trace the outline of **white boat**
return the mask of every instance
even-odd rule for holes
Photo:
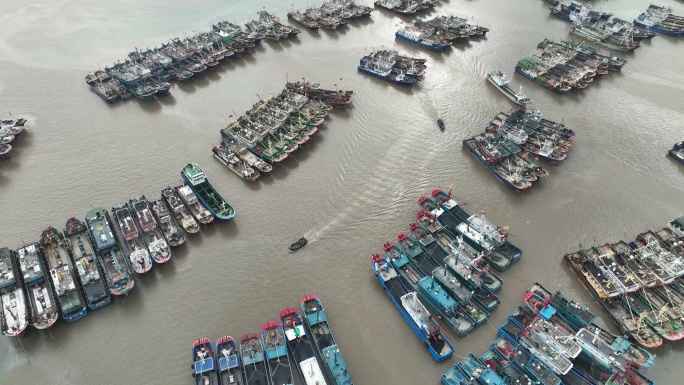
[[[508,99],[512,101],[516,104],[524,107],[533,101],[521,93],[522,85],[519,92],[513,91],[509,86],[510,80],[500,71],[493,71],[487,75],[487,80],[503,93]]]
[[[11,336],[19,336],[26,330],[29,320],[29,314],[26,302],[26,297],[25,292],[18,274],[18,267],[14,257],[14,252],[6,248],[0,248],[0,330],[4,335]]]

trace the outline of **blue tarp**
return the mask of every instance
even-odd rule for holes
[[[205,358],[203,362],[201,360],[199,361],[195,361],[194,366],[194,368],[195,374],[199,374],[205,372],[213,371],[215,370],[214,359],[212,358]]]
[[[314,325],[321,322],[326,321],[327,321],[327,319],[324,312],[322,311],[316,311],[306,316],[307,321],[308,325]]]
[[[556,310],[553,306],[549,305],[548,304],[545,308],[540,311],[541,317],[548,321],[555,313],[556,315]]]
[[[225,371],[239,366],[238,356],[236,355],[231,355],[227,358],[224,357],[219,359],[219,370],[221,371]]]

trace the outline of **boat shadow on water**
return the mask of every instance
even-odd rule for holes
[[[175,84],[176,88],[180,89],[182,92],[186,93],[190,93],[194,92],[197,88],[197,86],[191,81],[186,81],[182,82],[176,82]]]
[[[228,221],[215,221],[213,225],[216,229],[216,230],[223,238],[227,238],[231,239],[239,237],[239,227],[236,219],[234,218]]]
[[[284,51],[284,49],[283,44],[279,41],[266,40],[262,40],[262,44],[265,42],[268,47],[275,51],[279,51],[278,52]]]
[[[172,106],[176,104],[176,100],[174,96],[172,94],[168,94],[157,98],[160,104],[164,105],[165,106]]]
[[[139,103],[142,109],[146,112],[155,112],[155,113],[160,111],[162,107],[162,104],[155,98],[154,100],[148,101],[139,101]]]

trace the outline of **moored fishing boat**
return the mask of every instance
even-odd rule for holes
[[[663,341],[662,337],[649,327],[645,320],[645,316],[635,315],[626,305],[623,301],[616,299],[607,299],[599,302],[609,316],[610,320],[619,328],[621,332],[628,333],[631,338],[640,346],[649,349],[654,349],[662,345]]]
[[[27,294],[27,304],[29,305],[30,323],[38,329],[46,329],[52,326],[57,320],[59,316],[59,311],[57,302],[50,282],[45,273],[45,269],[41,261],[40,249],[38,243],[32,243],[18,248],[18,260],[23,280]]]
[[[123,245],[122,250],[129,260],[130,265],[136,273],[141,274],[148,272],[152,267],[152,262],[145,244],[135,223],[128,204],[126,203],[112,208],[112,212],[118,225],[123,241]]]
[[[668,154],[679,162],[683,164],[684,164],[684,141],[677,143],[673,146],[673,148],[668,151]]]
[[[559,290],[553,294],[536,281],[532,286],[527,289],[523,296],[523,300],[531,311],[537,313],[548,304],[551,304],[562,318],[572,327],[576,330],[586,326],[594,321],[595,317],[588,308],[580,305],[574,301],[566,299]]]
[[[207,338],[201,338],[193,342],[192,348],[193,366],[193,375],[196,385],[219,385],[215,363],[214,352],[212,342]]]
[[[223,140],[220,146],[226,146],[234,153],[247,163],[251,167],[256,171],[257,171],[261,174],[270,173],[272,170],[272,166],[268,163],[248,150],[247,148],[239,144],[233,140],[229,140],[227,141]]]
[[[171,251],[168,243],[162,231],[158,225],[155,217],[146,198],[142,195],[129,201],[130,206],[136,215],[136,224],[141,231],[143,240],[146,245],[152,259],[157,263],[165,263],[171,259]]]
[[[497,146],[493,143],[475,138],[470,138],[463,141],[464,146],[468,149],[470,153],[492,173],[496,176],[498,180],[506,186],[517,191],[522,191],[532,186],[532,184],[515,170],[511,171],[506,162],[505,164],[505,157],[511,153],[505,153],[503,148]]]
[[[513,91],[509,86],[510,80],[500,71],[493,71],[487,75],[487,80],[503,93],[507,98],[516,104],[523,107],[533,102],[532,100],[526,97],[521,91],[517,92]]]
[[[582,347],[585,353],[595,362],[608,371],[612,371],[616,368],[621,371],[628,370],[631,365],[635,363],[640,367],[648,368],[653,366],[655,362],[655,357],[649,352],[643,349],[633,345],[623,337],[615,335],[604,329],[593,324],[579,330],[574,338]]]
[[[285,340],[285,334],[281,325],[277,322],[268,322],[262,328],[262,340],[269,372],[269,377],[272,384],[281,384],[285,385],[294,384],[294,377],[292,371],[291,364],[288,355],[287,346]]]
[[[410,286],[404,277],[399,275],[386,258],[376,254],[371,260],[371,265],[381,284],[390,298],[406,321],[422,342],[425,343],[431,355],[439,362],[443,361],[453,355],[455,349],[442,333],[439,326],[422,304],[417,298],[417,294],[409,290]]]
[[[244,179],[254,181],[258,179],[260,175],[258,171],[254,170],[245,160],[243,160],[236,154],[227,148],[223,142],[218,146],[213,146],[212,151],[214,153],[214,157],[227,167],[237,175]]]
[[[181,199],[173,188],[170,186],[162,190],[162,196],[168,207],[175,217],[177,221],[186,233],[193,234],[199,232],[199,225]]]
[[[415,27],[406,27],[405,29],[401,29],[395,33],[395,37],[401,40],[405,41],[423,48],[426,48],[432,51],[443,51],[449,47],[452,44],[437,37],[428,36],[420,30],[415,30]]]
[[[243,385],[245,384],[243,376],[237,344],[233,338],[229,336],[220,337],[216,342],[216,363],[219,380],[219,384],[224,385]]]
[[[25,289],[22,284],[21,276],[15,252],[7,248],[3,247],[0,250],[0,331],[4,335],[17,337],[22,335],[25,331],[28,325],[30,316],[30,311],[26,301],[27,297]]]
[[[185,205],[187,209],[192,215],[196,222],[205,225],[214,221],[214,217],[211,213],[198,199],[194,191],[186,184],[183,184],[174,188],[176,194]]]
[[[417,82],[417,80],[402,73],[392,74],[392,67],[382,67],[374,63],[367,63],[357,67],[358,71],[383,80],[396,84],[407,86],[411,86]]]
[[[89,229],[96,252],[96,256],[99,260],[104,273],[108,289],[112,295],[123,295],[130,291],[134,286],[135,282],[128,266],[117,243],[116,236],[110,225],[110,219],[107,211],[102,208],[93,208],[85,214],[86,222]]]
[[[353,383],[351,375],[348,370],[339,348],[334,338],[321,302],[315,294],[308,294],[301,298],[301,305],[307,325],[312,334],[319,357],[323,360],[324,365],[329,375],[337,385],[352,385]]]
[[[69,256],[70,252],[62,234],[53,227],[49,225],[41,234],[41,238],[40,243],[42,251],[42,255],[52,281],[52,286],[57,297],[63,319],[67,322],[71,322],[79,319],[87,314],[87,307],[74,275],[74,269]]]
[[[86,225],[76,217],[68,219],[65,226],[64,234],[71,249],[72,262],[75,267],[84,296],[87,305],[90,310],[98,309],[111,303],[111,298],[101,271],[101,267],[89,237]]]
[[[292,356],[295,362],[303,383],[307,385],[312,385],[317,384],[324,385],[327,383],[323,372],[315,355],[312,345],[301,318],[298,312],[293,308],[288,308],[280,312],[280,322],[285,333],[287,345]]]
[[[150,206],[160,227],[165,238],[171,247],[176,247],[184,244],[186,239],[184,230],[179,226],[173,218],[167,206],[161,198],[150,202]]]
[[[216,218],[223,220],[229,220],[233,218],[235,214],[235,210],[214,188],[207,179],[205,174],[196,163],[192,163],[185,166],[181,172],[182,178],[194,192],[200,200]]]
[[[265,360],[264,348],[260,338],[254,333],[248,333],[241,338],[239,350],[244,373],[245,385],[269,385],[268,369]]]

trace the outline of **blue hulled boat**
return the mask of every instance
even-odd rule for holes
[[[333,380],[336,385],[353,385],[352,378],[348,370],[339,348],[334,338],[321,302],[315,294],[308,294],[301,298],[301,306],[305,316],[306,323],[313,336],[316,349],[323,362],[328,374]]]
[[[485,364],[476,356],[471,351],[468,356],[460,361],[456,365],[461,371],[464,374],[469,378],[474,380],[478,383],[483,383],[489,385],[503,385],[509,383],[502,378],[491,368]]]
[[[440,362],[452,356],[455,350],[453,346],[449,341],[442,333],[440,327],[427,310],[417,298],[417,293],[409,290],[410,286],[408,282],[402,276],[398,275],[396,270],[390,264],[385,257],[375,254],[371,260],[372,267],[381,284],[401,314],[422,342],[425,343],[431,355],[439,362]]]
[[[280,324],[276,322],[269,322],[262,327],[262,341],[265,349],[266,359],[268,366],[269,376],[271,384],[294,385],[294,377],[292,372],[291,363],[289,359],[285,339],[285,334]]]
[[[297,311],[293,308],[288,308],[280,312],[280,322],[285,332],[288,347],[296,364],[302,380],[303,384],[326,384],[325,376],[316,358],[312,345],[301,318]]]
[[[397,39],[405,41],[423,48],[426,48],[433,51],[443,51],[451,45],[449,42],[430,38],[424,36],[423,32],[413,31],[410,26],[405,29],[395,32],[395,36]]]
[[[202,338],[195,341],[192,346],[193,368],[193,375],[196,385],[219,385],[215,363],[214,352],[212,342],[207,338]]]
[[[248,333],[241,338],[240,345],[240,355],[243,367],[245,383],[247,385],[269,385],[270,383],[268,376],[268,369],[266,365],[264,353],[264,348],[260,338],[254,333]]]
[[[245,384],[243,376],[237,344],[233,338],[229,336],[225,336],[218,339],[216,343],[216,362],[219,380],[219,384],[224,385],[243,385]]]
[[[668,153],[669,155],[681,163],[684,164],[684,141],[682,141],[678,143],[675,143],[673,147]]]
[[[376,63],[367,63],[357,67],[358,71],[378,78],[392,83],[407,86],[411,86],[417,82],[417,80],[402,73],[392,74],[392,67],[381,66]]]
[[[590,312],[588,308],[580,305],[574,301],[568,300],[559,292],[553,294],[536,281],[532,286],[527,289],[523,297],[524,301],[529,309],[535,313],[540,311],[543,306],[550,303],[556,309],[558,313],[573,329],[578,330],[590,324],[595,320],[595,316]]]

